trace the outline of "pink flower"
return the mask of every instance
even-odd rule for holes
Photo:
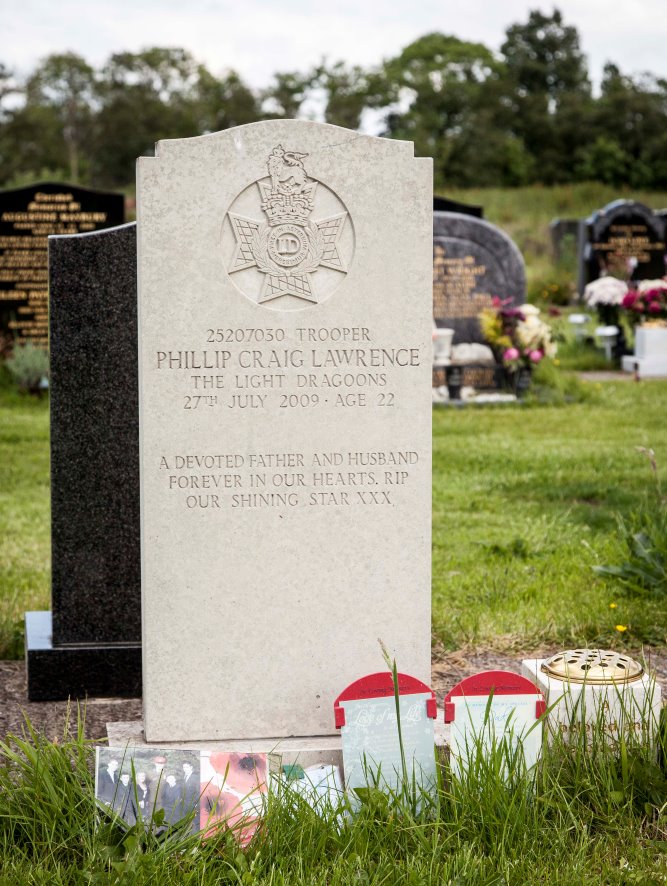
[[[662,307],[659,302],[653,301],[648,306],[648,311],[652,313],[659,313],[662,311]]]
[[[537,364],[543,359],[544,355],[543,351],[537,349],[530,351],[529,358],[533,363]]]
[[[624,296],[622,303],[622,308],[632,308],[637,300],[637,293],[630,291]]]
[[[518,350],[513,347],[509,347],[511,348],[506,349],[503,355],[503,360],[508,362],[519,359],[520,355]]]

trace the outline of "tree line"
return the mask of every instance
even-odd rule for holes
[[[605,65],[599,93],[594,95],[578,32],[556,8],[551,15],[531,10],[527,22],[510,25],[499,52],[436,31],[417,39],[395,56],[370,69],[326,60],[308,72],[276,72],[266,90],[252,90],[233,69],[216,76],[184,49],[158,48],[114,54],[97,70],[79,55],[70,52],[48,56],[20,83],[8,67],[0,63],[0,185],[5,187],[48,176],[96,187],[124,187],[134,180],[135,157],[151,153],[158,139],[188,137],[264,119],[303,117],[316,102],[325,121],[356,130],[370,113],[381,135],[414,141],[417,155],[434,157],[435,187],[516,186],[533,183],[553,184],[587,180],[637,188],[667,188],[667,80],[646,73],[629,77],[611,62]]]

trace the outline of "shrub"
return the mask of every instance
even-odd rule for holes
[[[6,365],[19,387],[23,390],[33,393],[39,393],[42,387],[44,379],[48,379],[49,367],[49,357],[46,351],[37,347],[30,341],[24,344],[15,345],[11,354],[6,361]]]

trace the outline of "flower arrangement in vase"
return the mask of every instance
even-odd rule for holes
[[[667,278],[640,281],[635,289],[627,289],[621,303],[623,309],[627,311],[633,322],[639,325],[662,328],[667,327]]]
[[[505,371],[506,381],[520,396],[529,386],[532,369],[546,357],[550,358],[556,355],[556,346],[552,339],[550,326],[540,318],[540,310],[535,305],[527,304],[516,307],[511,307],[511,299],[502,300],[498,297],[493,297],[491,306],[483,310],[479,316],[481,329],[494,354],[496,361]]]

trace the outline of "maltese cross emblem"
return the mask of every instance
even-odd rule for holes
[[[274,301],[289,296],[302,302],[318,303],[321,299],[313,277],[321,268],[347,274],[348,266],[339,246],[348,216],[347,210],[317,219],[312,219],[319,182],[308,177],[303,161],[309,155],[286,150],[279,144],[270,151],[267,163],[268,177],[256,182],[260,205],[265,218],[253,218],[229,210],[227,214],[235,240],[235,248],[227,270],[230,276],[254,267],[263,277],[258,304]]]

